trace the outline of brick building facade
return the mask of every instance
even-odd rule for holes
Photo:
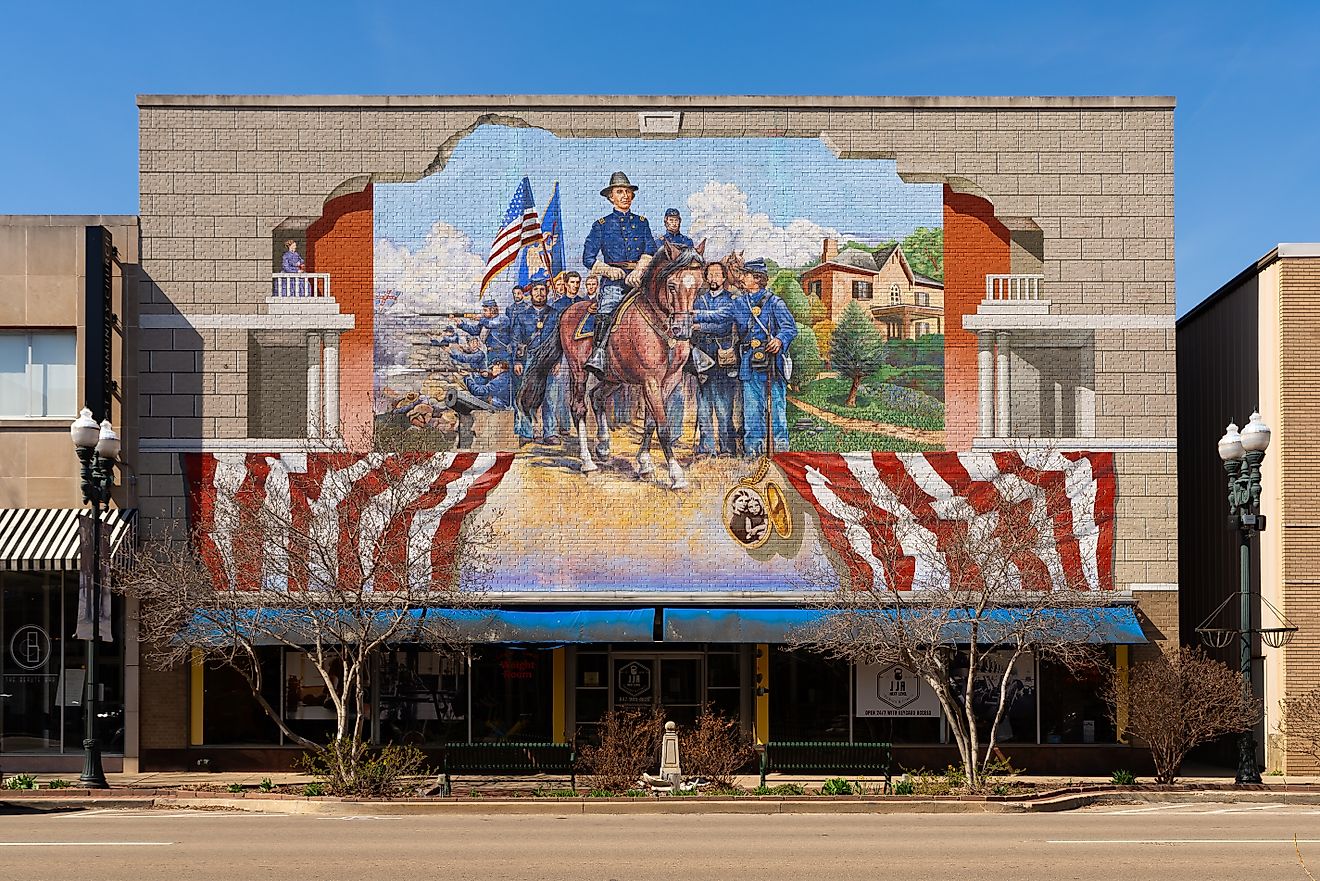
[[[826,238],[848,237],[876,250],[921,226],[943,230],[943,310],[937,363],[895,344],[867,384],[869,431],[847,435],[838,420],[861,418],[837,400],[829,373],[792,383],[785,405],[792,456],[874,454],[879,462],[918,467],[902,456],[944,450],[972,458],[1037,448],[1062,456],[1113,456],[1113,541],[1096,554],[1097,584],[1138,609],[1149,641],[1178,640],[1171,98],[963,98],[291,97],[141,96],[141,273],[137,299],[140,508],[148,536],[188,517],[184,473],[198,461],[238,462],[295,451],[367,451],[388,431],[453,450],[454,428],[440,403],[467,379],[454,356],[466,344],[495,360],[492,335],[454,330],[479,317],[480,283],[490,244],[520,177],[531,178],[546,218],[561,211],[562,225],[542,228],[567,244],[565,258],[546,252],[558,273],[609,279],[577,254],[610,207],[596,192],[614,170],[626,170],[657,236],[663,210],[677,202],[694,239],[706,241],[706,259],[765,257],[771,273],[801,279]],[[653,609],[659,622],[670,609],[791,607],[802,602],[787,535],[752,553],[736,545],[718,501],[750,466],[699,454],[716,430],[700,422],[706,391],[679,377],[666,420],[678,425],[672,486],[696,485],[677,507],[670,486],[648,479],[649,456],[589,476],[578,473],[576,444],[544,446],[553,417],[533,414],[530,435],[498,407],[478,415],[473,450],[498,455],[528,441],[489,498],[514,529],[494,597],[502,608]],[[608,685],[627,663],[701,679],[681,705],[719,697],[752,725],[820,737],[784,715],[792,701],[853,717],[846,673],[810,694],[802,662],[764,644],[661,646],[593,644],[543,650],[529,679],[546,693],[520,703],[539,737],[563,739],[617,694]],[[144,676],[143,765],[179,764],[227,741],[214,727],[221,673],[183,670]],[[800,488],[788,493],[799,542],[832,543],[828,514]],[[1048,766],[1048,744],[1082,737],[1036,709],[1036,733],[1013,746],[1028,765]],[[489,653],[463,682],[467,700],[514,667]],[[614,442],[631,455],[636,401],[620,397],[613,405]],[[511,315],[515,264],[489,289]],[[852,208],[859,186],[891,195],[884,207]],[[280,262],[291,241],[306,271],[290,282]],[[753,391],[741,377],[736,418],[752,421]],[[779,692],[751,687],[755,673],[786,677]],[[776,461],[772,479],[794,481],[792,458]]]

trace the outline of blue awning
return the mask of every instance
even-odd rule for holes
[[[664,610],[664,642],[758,643],[787,643],[794,631],[807,628],[835,612],[821,610],[772,608],[740,609],[685,608]],[[1044,618],[1057,620],[1059,633],[1076,632],[1085,634],[1084,641],[1095,644],[1139,644],[1148,642],[1131,605],[1052,610]],[[981,642],[996,642],[995,624],[1007,625],[1015,618],[1015,609],[995,609],[982,616],[980,622]],[[944,629],[947,640],[951,643],[967,642],[970,637],[969,616],[961,616],[940,612],[949,619]],[[920,614],[920,609],[903,609],[903,615]],[[873,614],[893,614],[888,610],[876,610]]]
[[[429,608],[412,610],[407,613],[421,628],[423,619],[444,624],[444,630],[460,641],[476,643],[515,643],[552,644],[654,641],[655,609],[522,611],[491,609],[459,609]],[[257,641],[266,644],[298,641],[303,633],[311,633],[316,622],[307,617],[309,613],[267,608],[259,611],[208,610],[196,613],[193,621],[194,635],[224,643],[238,628],[257,635]],[[362,632],[366,624],[351,624],[339,630],[344,633]],[[410,628],[400,631],[400,642],[408,642]],[[377,615],[383,626],[388,615],[397,613],[382,612]],[[274,639],[276,632],[284,639]]]

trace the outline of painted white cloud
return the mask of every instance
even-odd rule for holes
[[[465,233],[442,221],[436,221],[415,250],[383,238],[375,240],[374,271],[378,316],[395,317],[436,312],[475,311],[479,300],[478,294],[485,263],[484,257],[473,252],[471,240]],[[382,299],[390,290],[396,295],[392,304]]]
[[[706,255],[720,259],[734,250],[743,250],[747,258],[766,257],[784,266],[800,266],[821,253],[823,238],[839,238],[839,232],[804,218],[796,218],[783,227],[774,224],[768,214],[750,212],[748,205],[748,197],[736,184],[711,181],[701,190],[688,196],[687,234],[696,241],[707,239]]]

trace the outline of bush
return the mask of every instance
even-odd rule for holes
[[[302,792],[303,796],[308,797],[317,797],[325,795],[324,786],[321,782],[315,782],[304,785]]]
[[[244,785],[237,783],[231,783],[226,787],[226,791],[230,793],[242,793],[244,790]]]
[[[73,785],[70,781],[59,778],[57,778],[50,781],[47,785],[49,789],[58,789],[69,788]]]
[[[299,770],[317,777],[330,795],[367,798],[396,796],[406,791],[411,778],[434,774],[426,765],[426,755],[416,746],[389,744],[377,749],[359,740],[344,738],[300,757],[295,765]]]
[[[1136,784],[1136,777],[1131,771],[1120,769],[1114,771],[1111,775],[1111,783],[1123,786],[1130,786]]]
[[[275,786],[271,778],[267,777],[268,778],[263,778],[258,787],[261,792],[265,792],[267,793],[275,791]]]
[[[682,730],[680,737],[680,761],[684,772],[690,776],[705,777],[719,787],[729,788],[733,786],[735,774],[753,757],[754,751],[744,734],[738,721],[723,715],[706,703],[692,728]]]
[[[825,781],[821,788],[821,794],[829,796],[840,795],[850,795],[854,794],[854,789],[851,783],[843,778],[833,778]]]
[[[586,772],[588,785],[592,790],[626,791],[634,787],[643,772],[657,767],[661,740],[665,720],[663,710],[655,708],[640,709],[630,708],[617,708],[603,717],[598,729],[600,740],[598,745],[588,745],[581,750],[581,761]]]
[[[29,774],[18,774],[11,776],[4,781],[4,788],[11,790],[32,790],[37,788],[37,782],[34,776]]]
[[[915,794],[916,788],[912,780],[905,777],[895,783],[893,787],[893,794],[898,795],[907,796]]]

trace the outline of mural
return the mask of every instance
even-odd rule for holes
[[[881,584],[874,552],[895,542],[889,523],[908,518],[938,538],[961,518],[989,516],[982,503],[1007,486],[1034,499],[1036,488],[1062,485],[1083,518],[1065,508],[1050,511],[1058,540],[1048,559],[1021,561],[1022,578],[1036,587],[1079,574],[1094,588],[1112,587],[1114,475],[1111,458],[1103,455],[965,452],[973,438],[1083,437],[1094,431],[1094,335],[1052,321],[1040,290],[1041,231],[1025,218],[994,219],[992,208],[939,185],[905,183],[891,160],[838,158],[819,140],[805,138],[568,139],[534,128],[482,125],[457,143],[439,171],[412,183],[378,183],[327,202],[326,213],[307,227],[290,222],[273,231],[276,311],[288,297],[326,305],[312,335],[274,330],[259,333],[249,412],[253,437],[297,437],[296,414],[265,405],[259,390],[288,363],[307,374],[307,438],[341,440],[360,458],[369,448],[423,458],[431,471],[463,475],[469,460],[499,462],[465,511],[490,520],[502,547],[494,591],[710,591],[746,594],[806,588],[802,564],[817,551]],[[274,476],[313,499],[318,494],[317,469],[364,468],[354,460],[295,458],[287,468],[278,452],[193,467],[243,486],[263,486]],[[988,208],[991,242],[973,241],[964,230],[959,251],[946,253],[944,226]],[[899,570],[891,587],[908,588],[926,576]],[[945,302],[945,277],[959,280],[957,301]],[[436,490],[436,506],[452,505],[457,492]],[[366,442],[333,424],[362,428]]]

